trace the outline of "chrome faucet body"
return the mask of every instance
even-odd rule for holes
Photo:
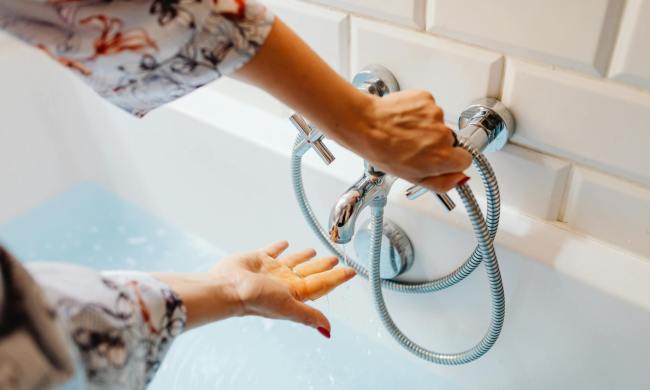
[[[357,217],[368,205],[374,202],[378,205],[385,205],[387,196],[396,178],[377,169],[365,160],[364,165],[365,169],[363,176],[346,191],[341,196],[337,201],[331,211],[329,221],[329,231],[330,239],[336,243],[341,244],[349,243],[354,235]],[[399,84],[391,72],[382,66],[370,65],[356,74],[352,82],[358,89],[370,94],[381,97],[400,90]]]
[[[329,233],[331,240],[339,244],[349,243],[354,235],[357,217],[365,207],[374,202],[377,205],[385,204],[387,196],[393,184],[397,178],[374,169],[374,167],[366,162],[364,175],[341,195],[332,209],[329,219]]]

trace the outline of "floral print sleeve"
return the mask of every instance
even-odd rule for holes
[[[153,376],[172,341],[183,329],[186,319],[185,309],[179,297],[167,286],[146,273],[128,272],[101,273],[90,269],[59,263],[30,264],[27,269],[0,247],[0,346],[0,388],[8,390],[51,388],[55,385],[67,384],[65,389],[143,389]]]
[[[0,27],[21,39],[39,48],[75,72],[102,96],[130,113],[140,116],[161,105],[182,96],[211,81],[236,70],[252,58],[271,30],[273,16],[264,6],[251,0],[1,0],[0,5]]]

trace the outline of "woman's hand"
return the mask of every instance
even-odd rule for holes
[[[342,137],[344,144],[384,171],[428,188],[438,193],[447,191],[468,178],[461,172],[471,165],[472,157],[465,149],[454,147],[455,139],[451,130],[445,125],[443,111],[436,103],[434,97],[426,91],[404,91],[390,94],[382,98],[367,95],[367,102],[361,106],[361,121],[357,126],[358,130]]]
[[[310,249],[279,257],[289,245],[286,241],[280,241],[260,250],[229,256],[221,260],[208,272],[196,274],[180,274],[176,273],[156,274],[155,276],[166,283],[180,295],[184,302],[188,313],[188,328],[234,316],[255,315],[269,318],[290,320],[318,329],[324,336],[329,337],[331,328],[328,320],[320,311],[302,302],[309,300],[315,300],[355,276],[355,272],[349,268],[334,268],[338,262],[336,257],[313,259],[316,254],[314,250]]]

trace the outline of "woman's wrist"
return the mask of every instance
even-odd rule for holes
[[[346,91],[346,97],[341,100],[345,103],[340,105],[341,109],[335,112],[329,111],[323,130],[326,135],[348,149],[358,153],[366,149],[370,140],[370,135],[372,127],[374,107],[377,97],[362,92],[352,87]]]
[[[216,321],[235,316],[240,316],[244,314],[244,308],[233,282],[228,276],[203,273],[152,273],[154,277],[166,284],[180,297],[185,306],[187,314],[187,325],[188,329],[210,322]]]

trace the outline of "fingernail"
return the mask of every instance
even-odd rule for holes
[[[460,186],[466,183],[470,180],[470,177],[466,176],[464,178],[460,180],[457,184],[457,186]]]
[[[331,338],[330,331],[323,327],[318,327],[317,330],[325,337],[329,339]]]

